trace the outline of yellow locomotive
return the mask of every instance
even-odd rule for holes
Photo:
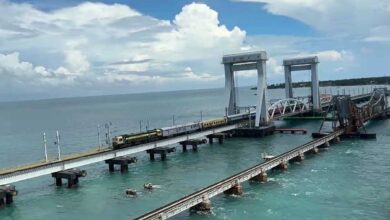
[[[115,149],[132,146],[135,145],[145,143],[156,140],[158,140],[159,136],[161,136],[161,134],[160,130],[156,129],[154,130],[153,130],[141,133],[133,134],[127,134],[123,135],[115,136],[112,141],[113,148]]]

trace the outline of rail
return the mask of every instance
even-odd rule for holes
[[[118,157],[132,154],[148,150],[153,148],[165,146],[183,141],[203,137],[212,134],[232,130],[240,127],[240,124],[234,124],[196,132],[179,136],[148,143],[126,148],[114,150],[106,148],[100,151],[89,151],[82,153],[64,157],[62,160],[47,162],[38,162],[34,164],[13,167],[3,170],[0,174],[0,185],[4,185],[16,182],[49,174],[56,172],[91,164]]]
[[[136,218],[137,220],[156,219],[165,219],[171,217],[200,203],[223,192],[237,184],[246,181],[262,172],[269,170],[279,165],[280,163],[289,161],[289,160],[298,156],[303,153],[321,145],[339,136],[345,132],[345,129],[340,129],[329,134],[321,138],[313,140],[307,143],[279,155],[272,159],[247,169],[241,172],[200,190],[164,206],[141,216]]]

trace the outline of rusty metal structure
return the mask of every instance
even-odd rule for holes
[[[326,121],[325,118],[331,115],[332,129],[335,130],[339,128],[345,128],[347,133],[356,133],[362,127],[365,131],[364,123],[372,119],[380,117],[385,116],[387,107],[387,98],[386,96],[387,92],[387,88],[379,88],[374,90],[370,98],[367,102],[361,104],[357,104],[353,102],[350,95],[341,95],[333,96],[331,103],[328,108],[324,116],[324,119],[320,126],[319,133],[323,128],[324,122]]]

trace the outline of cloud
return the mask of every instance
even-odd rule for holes
[[[25,85],[38,86],[43,85],[41,84],[55,86],[60,85],[71,84],[77,74],[74,74],[67,69],[61,66],[56,69],[48,69],[42,66],[35,66],[31,63],[19,60],[19,53],[16,52],[8,54],[0,54],[0,76],[2,79],[2,83],[13,83]]]
[[[317,54],[322,62],[331,63],[349,70],[344,64],[350,62],[356,57],[352,50],[330,46],[321,46],[328,38],[281,36],[270,35],[250,36],[240,27],[229,28],[220,22],[218,12],[203,3],[192,3],[184,6],[178,14],[170,21],[157,19],[143,14],[126,5],[86,2],[75,6],[49,11],[40,10],[27,3],[16,3],[0,0],[0,42],[7,42],[0,45],[0,75],[2,85],[7,85],[7,89],[22,97],[27,94],[36,98],[45,98],[44,94],[55,94],[61,96],[87,94],[91,95],[196,88],[223,87],[223,75],[222,55],[246,51],[266,50],[270,58],[267,63],[268,80],[283,79],[282,59],[291,57]],[[336,20],[327,17],[339,12],[333,10],[335,2],[300,1],[300,5],[291,0],[266,1],[266,10],[272,13],[286,15],[313,25],[318,24],[318,29],[334,34],[331,24]],[[387,25],[377,21],[375,26],[370,26],[370,34],[364,36],[367,42],[386,38]],[[253,84],[252,78],[256,74],[250,71],[237,73],[247,79],[246,83]],[[306,17],[313,13],[317,15],[311,20]],[[38,91],[39,97],[33,96]],[[333,72],[334,67],[328,67]],[[346,31],[350,29],[344,25]],[[4,86],[0,92],[5,90]]]
[[[364,41],[369,42],[389,42],[390,40],[390,26],[381,25],[383,26],[378,26],[371,29],[370,28],[370,32],[368,36],[364,38]],[[390,14],[390,11],[389,12]]]
[[[318,56],[319,60],[322,61],[342,61],[353,60],[353,56],[351,52],[343,50],[341,51],[331,50],[327,50],[325,51],[321,51],[314,54],[312,54]]]
[[[263,8],[267,11],[273,14],[287,16],[295,19],[310,26],[319,31],[329,35],[357,39],[363,39],[369,35],[370,31],[377,27],[384,26],[389,27],[390,13],[388,0],[379,0],[375,1],[367,0],[344,0],[341,2],[338,0],[329,0],[325,1],[321,0],[239,0],[237,1],[256,2],[264,4]]]
[[[75,6],[49,11],[42,11],[29,4],[20,4],[0,0],[0,40],[8,43],[0,45],[0,55],[4,61],[0,63],[1,74],[4,80],[12,83],[29,84],[37,87],[63,85],[58,90],[71,86],[85,87],[94,83],[105,88],[112,88],[127,83],[154,87],[154,80],[162,88],[172,88],[171,81],[178,80],[184,82],[192,82],[197,81],[207,83],[215,81],[224,75],[220,59],[224,53],[240,51],[247,33],[236,26],[230,30],[218,20],[218,13],[205,4],[195,3],[184,6],[172,21],[161,20],[142,14],[126,5],[118,4],[110,4],[86,2]],[[122,86],[128,92],[133,92],[133,88]]]
[[[190,59],[200,59],[220,57],[225,53],[236,52],[243,44],[246,34],[246,32],[236,27],[229,31],[226,26],[219,23],[218,17],[218,13],[205,4],[192,3],[183,7],[181,12],[176,16],[172,23],[173,29],[169,32],[160,33],[156,36],[158,40],[152,44],[153,51],[161,56],[161,59],[175,60]]]

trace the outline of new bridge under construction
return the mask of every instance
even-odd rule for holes
[[[62,179],[66,179],[69,189],[81,183],[78,179],[87,176],[87,171],[78,169],[83,166],[100,162],[105,162],[108,166],[109,170],[113,172],[115,164],[119,166],[122,172],[127,171],[128,165],[138,160],[130,155],[142,152],[149,153],[151,161],[156,159],[155,154],[160,155],[162,160],[167,159],[168,154],[176,150],[172,145],[180,144],[185,152],[190,145],[195,152],[199,145],[205,144],[207,139],[210,144],[217,140],[221,144],[229,137],[260,137],[278,132],[307,132],[303,129],[297,130],[286,128],[276,128],[273,121],[289,117],[314,116],[319,116],[324,119],[323,123],[331,123],[332,130],[325,130],[322,123],[317,133],[312,134],[314,140],[281,154],[267,158],[263,162],[164,206],[139,217],[136,219],[166,219],[186,210],[205,211],[210,210],[211,204],[210,199],[220,193],[233,194],[241,194],[243,189],[240,184],[246,181],[267,181],[267,172],[273,169],[287,169],[289,162],[304,160],[306,154],[318,152],[318,148],[327,147],[332,143],[336,143],[342,138],[374,138],[375,134],[365,132],[365,125],[369,120],[381,118],[388,118],[389,110],[387,100],[389,93],[386,88],[378,88],[366,93],[357,96],[343,95],[336,95],[324,98],[319,92],[318,57],[311,57],[288,59],[284,60],[285,78],[285,99],[279,100],[272,103],[268,102],[267,91],[266,62],[268,58],[265,51],[227,55],[223,57],[222,62],[225,68],[225,93],[226,113],[223,117],[209,120],[205,120],[187,125],[176,125],[171,127],[151,130],[146,133],[118,135],[113,138],[113,145],[107,148],[95,149],[71,155],[61,155],[55,160],[48,160],[0,169],[0,206],[13,203],[18,191],[13,184],[20,181],[24,181],[45,175],[51,175],[54,179],[57,186],[62,186]],[[257,70],[257,90],[256,102],[254,106],[247,107],[239,106],[237,100],[237,90],[234,75],[236,71]],[[305,99],[295,98],[292,88],[291,71],[310,70],[312,83],[310,96]]]

